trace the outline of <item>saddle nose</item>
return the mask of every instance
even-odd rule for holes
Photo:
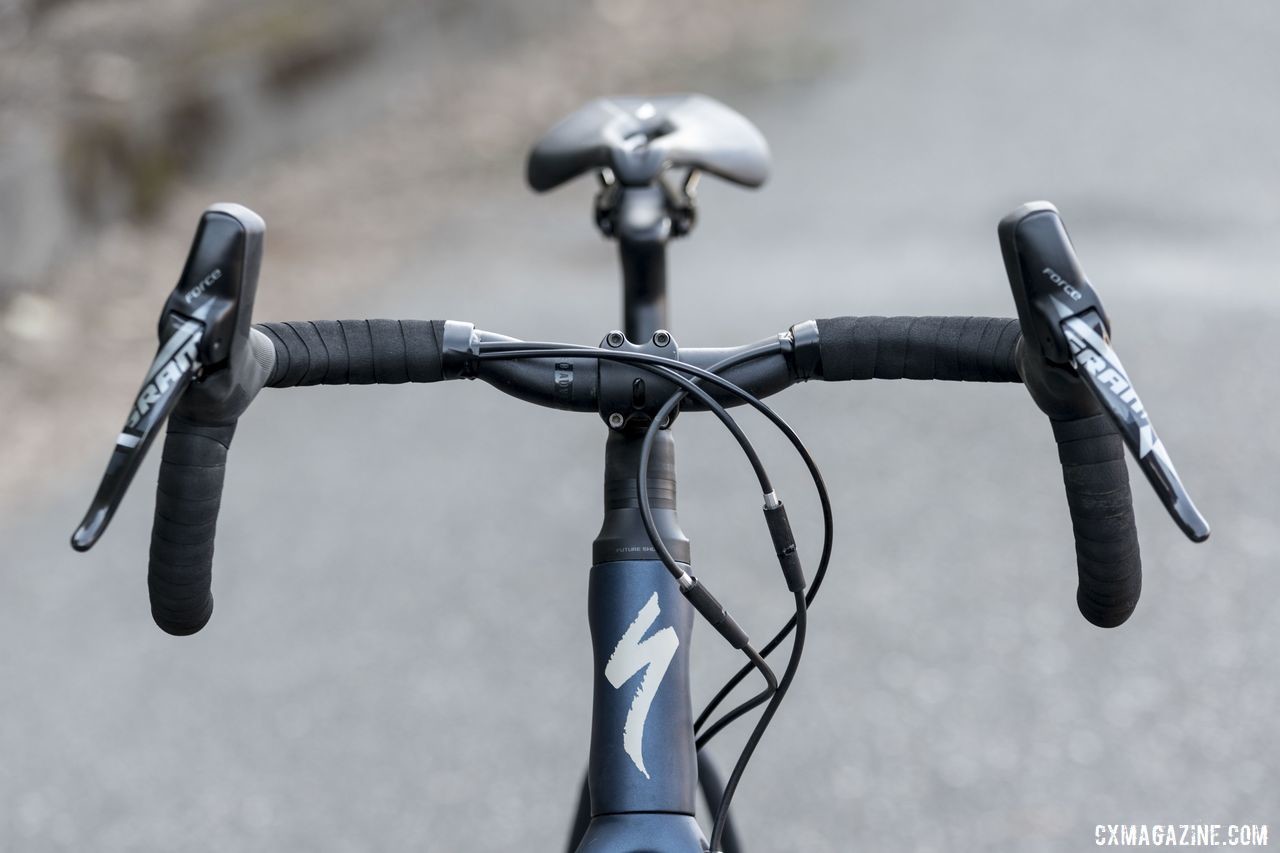
[[[561,120],[534,145],[527,162],[527,181],[536,192],[548,191],[590,170],[609,168],[623,186],[645,186],[653,183],[667,168],[690,167],[744,186],[759,187],[769,175],[770,151],[762,134],[748,119],[715,99],[697,93],[651,97],[618,96],[595,99]]]

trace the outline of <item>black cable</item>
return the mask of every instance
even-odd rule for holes
[[[549,357],[566,357],[583,356],[634,364],[647,371],[665,378],[696,397],[718,416],[739,442],[755,469],[762,491],[767,494],[773,491],[772,486],[755,449],[727,409],[696,384],[675,372],[667,365],[683,367],[701,374],[753,405],[763,405],[757,398],[730,382],[701,369],[672,360],[640,353],[617,352],[600,348],[574,347],[549,347],[544,344],[529,345],[523,342],[480,344],[481,350],[476,356],[482,360],[501,360]],[[773,693],[777,683],[775,675],[762,656],[750,644],[746,637],[721,607],[720,616],[738,633],[735,641],[724,624],[712,621],[709,613],[696,609],[750,659],[747,670],[758,669],[769,685],[768,690],[756,698],[755,707]],[[650,538],[661,561],[686,594],[697,581],[679,565],[659,535],[650,512],[647,518],[641,512]],[[643,493],[647,506],[647,488]],[[700,603],[689,598],[694,605]]]
[[[762,493],[767,493],[773,491],[772,483],[753,445],[733,417],[723,405],[693,381],[685,379],[672,370],[653,366],[638,365],[643,369],[665,378],[684,389],[680,394],[692,393],[711,411],[715,414],[737,439],[742,449],[747,456],[756,474]],[[638,478],[638,489],[643,490],[647,498],[647,479],[648,467],[647,460],[642,463],[641,471],[647,476]],[[662,418],[656,418],[650,425],[651,430],[656,424],[660,430]]]
[[[796,612],[761,654],[761,659],[780,645],[793,628],[796,633],[782,682],[777,689],[763,691],[738,705],[725,714],[696,739],[695,748],[700,750],[721,731],[766,701],[770,701],[745,744],[721,797],[715,818],[710,845],[711,851],[719,851],[722,838],[729,825],[729,807],[746,767],[793,681],[802,655],[807,631],[807,609],[818,589],[829,565],[833,534],[833,517],[826,487],[814,460],[799,438],[783,420],[772,416],[772,409],[762,404],[755,407],[767,415],[790,439],[809,469],[819,495],[824,517],[824,544],[818,570],[808,596],[801,591],[795,591]],[[637,483],[641,513],[656,549],[661,543],[648,499],[647,480],[652,447],[662,423],[686,395],[677,391],[666,401],[647,429],[640,456]],[[719,705],[757,664],[753,661],[737,673],[718,693],[699,716],[695,729],[695,734]],[[750,360],[775,348],[763,347],[739,353],[713,365],[708,371],[713,373]],[[759,400],[748,394],[747,402]]]
[[[784,632],[794,625],[797,629],[782,686],[773,678],[763,656],[748,646],[745,650],[752,661],[744,668],[748,673],[754,668],[766,674],[767,688],[728,711],[695,741],[695,749],[700,750],[718,733],[765,702],[769,703],[743,748],[722,793],[716,812],[710,841],[712,851],[719,851],[722,838],[729,825],[729,809],[746,767],[780,705],[782,698],[798,670],[807,628],[807,602],[801,590],[794,593],[797,609]],[[663,423],[687,395],[682,391],[672,395],[654,417],[648,427],[642,444],[637,477],[638,502],[642,519],[655,550],[670,557],[653,517],[648,491],[648,478],[652,448]],[[707,372],[712,374],[771,352],[777,352],[779,344],[757,347],[731,356],[711,366]],[[780,418],[770,417],[792,439],[802,456],[807,458],[816,476],[816,465],[797,435]],[[743,400],[769,415],[773,411],[752,394],[739,394]],[[828,536],[822,552],[829,555],[831,526],[827,526]],[[819,475],[815,483],[825,499],[825,487]],[[764,489],[763,494],[771,494],[773,489]],[[829,511],[829,500],[823,503]]]
[[[819,497],[823,515],[824,540],[818,566],[805,598],[806,609],[812,603],[826,575],[832,551],[834,526],[832,508],[824,480],[812,456],[794,431],[774,411],[750,394],[741,397],[753,405],[781,429],[796,449],[809,471]],[[640,458],[641,473],[638,479],[641,516],[652,539],[657,533],[647,495],[648,463],[654,439],[657,433],[654,424],[660,425],[665,416],[670,414],[684,397],[678,393],[668,399],[647,431]],[[738,671],[709,702],[695,722],[695,733],[700,731],[713,712],[755,667],[748,665]],[[714,373],[775,350],[770,345],[734,355],[712,366],[708,371]],[[792,616],[788,621],[761,651],[762,657],[766,657],[780,646],[796,627],[796,617]],[[746,712],[735,709],[729,713],[734,720]],[[699,748],[711,739],[715,732],[701,739]],[[721,730],[724,726],[717,724],[715,731]]]
[[[687,381],[682,381],[670,373],[663,374],[653,368],[664,368],[668,371],[678,370],[708,381],[733,394],[762,413],[787,436],[806,462],[823,501],[826,539],[819,574],[824,575],[829,557],[833,527],[824,483],[814,461],[793,429],[764,402],[728,380],[705,369],[669,358],[645,353],[615,351],[599,347],[513,341],[480,342],[476,356],[479,360],[560,357],[587,357],[633,364],[668,378],[707,404],[710,399],[700,387]],[[657,553],[672,574],[679,579],[684,574],[659,539],[654,542]],[[750,445],[726,411],[721,407],[717,414],[734,433],[746,451]],[[790,621],[769,645],[771,652],[795,626]],[[651,517],[644,520],[648,531],[653,538],[655,527]],[[772,493],[772,488],[765,488],[764,493]],[[735,677],[734,686],[742,680]],[[820,579],[815,577],[815,589]],[[762,485],[769,479],[763,476]],[[648,478],[640,477],[642,484]]]
[[[805,596],[806,608],[811,605],[825,578],[830,561],[833,520],[828,500],[824,500],[824,549],[816,571]],[[712,713],[752,671],[753,667],[745,666],[736,673],[707,704],[695,722],[695,733],[701,730]],[[776,650],[797,626],[797,618],[793,615],[779,632],[760,650],[762,656],[767,658],[769,654]]]
[[[645,353],[613,350],[599,347],[519,342],[479,342],[476,358],[483,360],[510,358],[520,359],[561,357],[562,358],[585,357],[643,365],[653,365],[690,374],[710,382],[738,397],[764,413],[768,408],[764,403],[731,381],[694,365],[666,357]],[[692,387],[690,393],[697,393]]]
[[[723,790],[714,820],[709,849],[714,853],[720,851],[720,842],[728,822],[729,806],[749,760],[772,717],[767,708],[765,713],[749,737]],[[765,698],[776,697],[780,688],[780,683],[759,653],[749,647],[745,650],[751,659],[753,665],[766,675],[767,687],[760,695]],[[775,707],[772,701],[769,707]]]
[[[811,606],[824,581],[829,567],[833,544],[834,522],[830,499],[825,482],[811,454],[791,429],[784,422],[781,427],[796,448],[809,471],[820,501],[824,524],[823,546],[818,565],[805,596],[805,609]],[[752,671],[752,667],[742,667],[708,703],[695,721],[695,732],[700,731],[713,712]],[[793,616],[761,650],[761,654],[764,658],[777,649],[797,626],[797,617]]]
[[[686,372],[719,386],[760,411],[785,433],[806,460],[823,497],[825,489],[812,458],[794,430],[778,415],[758,398],[726,379],[705,369],[669,358],[643,353],[618,351],[597,347],[521,342],[481,342],[478,347],[477,358],[481,360],[522,359],[554,357],[585,357],[629,363],[666,378],[696,397],[715,413],[737,438],[754,465],[760,463],[755,450],[727,410],[695,383],[676,375],[675,370]],[[658,533],[650,509],[647,513],[647,461],[642,447],[643,476],[638,477],[641,500],[641,516],[656,552],[673,577],[685,585],[691,577],[678,565]],[[756,468],[763,494],[771,494],[773,489],[762,466]],[[761,352],[781,348],[781,341],[762,347]],[[830,553],[830,536],[824,546],[824,554]]]
[[[652,449],[662,424],[687,395],[683,390],[670,396],[649,424],[642,444],[638,467],[637,484],[638,504],[642,520],[655,550],[661,554],[666,548],[658,530],[653,516],[648,489],[648,478]],[[770,698],[771,691],[766,690],[748,699],[727,713],[695,744],[699,750],[717,733]],[[754,359],[760,356],[778,351],[779,343],[761,345],[735,354],[714,364],[707,369],[709,373],[716,374],[723,370]],[[754,395],[747,395],[750,399],[758,401]],[[752,670],[753,665],[746,665],[748,672]]]
[[[667,379],[698,399],[721,420],[737,441],[750,462],[764,493],[773,491],[771,482],[755,448],[727,409],[704,390],[691,381],[677,374],[662,362],[669,362],[672,366],[683,364],[671,359],[652,357],[656,363],[649,363],[647,354],[621,352],[589,347],[552,347],[542,344],[493,342],[481,344],[478,359],[486,360],[525,359],[539,357],[568,357],[581,356],[625,362],[633,361],[636,357],[645,358],[645,362],[636,364],[641,368]],[[725,383],[726,389],[745,399],[751,395],[731,383]],[[675,560],[664,561],[670,570]],[[673,574],[682,574],[684,570],[674,569]]]
[[[728,819],[729,806],[747,765],[768,726],[771,722],[795,677],[797,671],[807,629],[807,604],[803,592],[795,591],[796,609],[795,619],[796,635],[793,651],[783,676],[766,707],[743,747],[738,760],[728,780],[714,821],[710,844],[711,851],[719,851],[721,841]]]
[[[695,383],[675,375],[674,370],[689,373],[729,391],[761,412],[785,434],[806,462],[820,497],[824,515],[824,545],[820,565],[807,597],[802,589],[795,591],[796,612],[761,654],[747,643],[742,649],[751,662],[725,685],[698,719],[699,728],[714,709],[753,668],[761,670],[769,688],[728,713],[697,740],[698,749],[725,727],[766,700],[770,700],[748,739],[731,774],[718,809],[712,835],[712,850],[718,850],[728,819],[729,805],[748,763],[797,673],[807,629],[807,609],[829,565],[833,527],[829,499],[822,477],[806,447],[792,428],[761,400],[712,372],[774,350],[771,346],[737,354],[707,370],[673,360],[641,353],[619,353],[597,348],[538,346],[516,349],[521,346],[501,343],[491,347],[482,344],[480,358],[509,357],[522,358],[583,355],[634,364],[666,378],[685,390],[670,397],[646,433],[637,481],[643,519],[656,551],[675,577],[687,576],[670,555],[656,529],[648,502],[647,477],[651,445],[664,419],[689,392],[718,414],[746,451],[752,447],[728,412]],[[797,634],[783,679],[779,684],[763,656],[777,647],[793,629]],[[762,488],[769,482],[767,476],[761,476]],[[763,488],[765,495],[772,494],[772,488]]]
[[[479,344],[480,358],[499,354],[495,350],[504,349],[521,358],[589,356],[637,364],[653,363],[684,371],[712,383],[742,399],[766,416],[787,436],[805,463],[817,489],[823,513],[824,543],[818,566],[805,598],[806,607],[811,605],[826,576],[832,551],[834,526],[831,505],[825,482],[812,456],[792,428],[767,405],[730,381],[696,366],[657,356],[641,353],[622,353],[595,347],[552,344],[530,344],[523,342],[487,342]],[[755,667],[748,664],[738,671],[706,706],[695,722],[695,731],[700,730],[712,713]],[[761,657],[767,657],[796,629],[797,619],[793,615],[761,651]],[[652,522],[651,517],[646,524],[647,530]]]
[[[768,646],[769,652],[776,648],[794,627],[796,634],[782,682],[776,686],[773,682],[763,691],[731,709],[697,738],[695,748],[700,750],[718,733],[765,702],[769,702],[743,748],[722,794],[715,818],[710,845],[711,851],[719,851],[722,838],[729,824],[729,809],[737,787],[756,748],[776,713],[798,670],[807,631],[807,608],[810,602],[802,591],[795,591],[796,612]],[[663,422],[680,403],[685,395],[679,392],[670,397],[656,415],[647,430],[641,451],[637,484],[641,515],[655,549],[666,550],[652,516],[647,485],[652,446]],[[809,468],[822,503],[824,514],[824,547],[815,582],[820,583],[829,561],[833,528],[829,497],[815,461],[793,430],[752,394],[741,398],[767,415],[791,440]],[[720,692],[699,718],[699,727],[731,691],[754,668],[762,668],[764,653],[739,672]],[[766,346],[731,356],[707,369],[713,374],[776,349]]]
[[[657,528],[649,498],[648,479],[652,447],[663,422],[679,404],[687,392],[692,391],[705,403],[709,396],[695,381],[681,385],[686,390],[672,395],[664,404],[648,426],[642,445],[638,463],[637,484],[637,497],[641,518],[655,550],[666,563],[669,558],[674,563],[674,558],[666,547]],[[716,375],[716,371],[729,364],[745,361],[771,351],[776,351],[780,345],[772,344],[746,351],[723,360],[707,370],[709,375]],[[733,386],[741,399],[751,404],[763,404],[758,398],[742,389]],[[773,492],[772,485],[761,481],[762,495]]]
[[[762,691],[739,704],[719,718],[700,735],[696,738],[695,747],[700,752],[714,736],[740,718],[761,705],[771,697],[773,691]]]

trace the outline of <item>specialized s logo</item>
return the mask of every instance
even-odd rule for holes
[[[635,693],[623,727],[623,748],[639,771],[650,779],[643,757],[643,731],[652,702],[679,645],[679,640],[674,628],[670,626],[659,630],[645,639],[645,635],[657,620],[660,613],[658,594],[654,592],[619,640],[604,668],[605,677],[615,689],[620,688],[643,670],[644,674]]]

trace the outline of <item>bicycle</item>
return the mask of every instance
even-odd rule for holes
[[[212,616],[211,565],[227,454],[239,418],[262,389],[330,384],[396,384],[477,378],[527,403],[599,415],[606,427],[603,525],[594,542],[587,603],[595,665],[589,767],[568,849],[585,853],[738,851],[729,808],[745,768],[798,670],[808,627],[807,613],[830,566],[834,522],[822,475],[800,438],[763,400],[798,382],[897,379],[1023,383],[1053,425],[1076,543],[1079,610],[1094,625],[1113,628],[1131,616],[1141,591],[1141,566],[1124,450],[1127,446],[1175,522],[1193,542],[1205,541],[1210,528],[1191,500],[1110,342],[1110,320],[1078,261],[1057,209],[1044,201],[1021,206],[999,222],[998,234],[1018,319],[959,317],[842,317],[798,323],[773,338],[731,348],[680,348],[666,323],[666,244],[696,225],[696,184],[703,172],[749,188],[762,185],[771,159],[765,139],[746,118],[708,97],[599,98],[562,120],[534,146],[527,163],[528,183],[546,192],[591,171],[600,179],[593,210],[598,230],[618,242],[623,286],[623,328],[609,331],[598,346],[523,341],[455,321],[382,320],[252,324],[265,224],[240,205],[214,205],[203,213],[182,273],[160,316],[159,347],[72,547],[87,551],[105,530],[162,423],[168,422],[158,481],[148,576],[152,615],[159,627],[175,636],[199,632]],[[678,525],[673,426],[679,415],[695,410],[715,413],[741,447],[759,481],[766,524],[795,614],[759,649],[691,569],[689,541]],[[728,410],[737,404],[754,407],[783,432],[809,469],[822,508],[824,541],[809,581],[786,512],[753,445]],[[695,612],[748,659],[695,720],[690,699],[689,656]],[[727,781],[701,750],[719,731],[763,707]],[[713,720],[712,715],[752,673],[764,678],[765,688]],[[693,814],[699,786],[715,816],[708,841]],[[794,636],[780,677],[766,659]]]

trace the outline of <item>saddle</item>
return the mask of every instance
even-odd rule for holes
[[[564,118],[547,132],[532,149],[527,164],[527,181],[538,192],[548,191],[588,171],[607,168],[622,186],[645,186],[653,183],[664,171],[673,168],[687,168],[706,172],[747,187],[759,187],[768,176],[770,157],[768,145],[759,130],[742,115],[710,97],[694,94],[651,97],[609,97],[596,99]]]

